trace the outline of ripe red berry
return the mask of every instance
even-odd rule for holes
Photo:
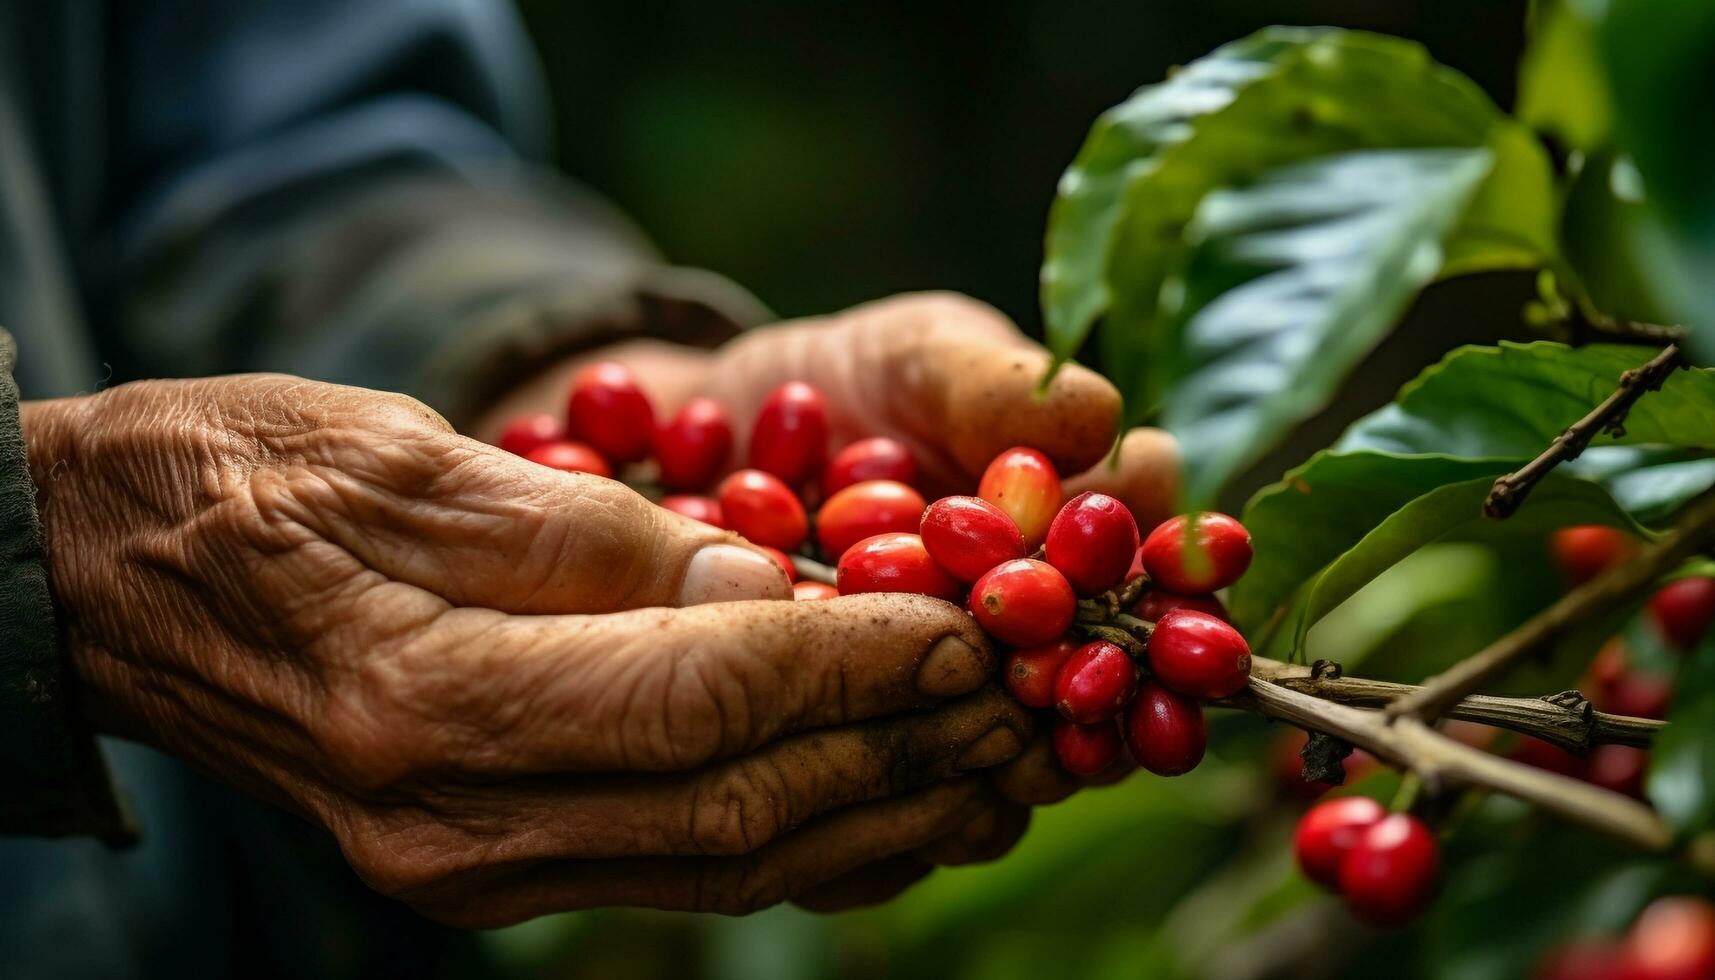
[[[1350,796],[1323,801],[1310,808],[1300,819],[1295,832],[1294,851],[1299,867],[1308,878],[1330,889],[1338,888],[1340,871],[1343,860],[1362,833],[1387,815],[1386,809],[1370,797]]]
[[[589,446],[579,442],[568,441],[543,444],[525,455],[525,459],[565,472],[585,473],[610,479],[613,474],[612,468],[602,455]]]
[[[808,601],[835,598],[840,594],[835,587],[819,582],[800,580],[793,584],[794,601]]]
[[[1509,754],[1514,761],[1560,775],[1583,779],[1586,768],[1586,761],[1547,741],[1527,736],[1519,739]]]
[[[797,550],[808,534],[808,520],[802,505],[789,487],[772,475],[756,470],[741,470],[728,476],[719,486],[718,499],[722,514],[729,527],[754,543],[789,551]]]
[[[1107,769],[1117,759],[1121,745],[1121,737],[1116,723],[1112,719],[1090,724],[1080,724],[1063,719],[1056,719],[1052,734],[1052,741],[1059,763],[1067,772],[1081,776],[1093,776]]]
[[[774,475],[792,486],[803,485],[819,472],[826,458],[829,435],[828,411],[825,398],[819,390],[805,383],[793,381],[783,384],[770,393],[764,401],[753,427],[749,449],[749,466]]]
[[[979,483],[978,497],[994,504],[1011,517],[1023,535],[1028,548],[1034,548],[1043,543],[1050,524],[1060,507],[1063,496],[1058,472],[1046,456],[1035,449],[1020,447],[1002,452],[990,462]]]
[[[919,532],[930,552],[950,574],[962,581],[973,582],[990,569],[1006,561],[1025,557],[1027,550],[1024,537],[1013,520],[997,506],[978,497],[950,496],[936,501],[924,512]]]
[[[1169,612],[1158,621],[1148,643],[1148,657],[1151,670],[1162,683],[1179,693],[1192,698],[1207,699],[1227,697],[1242,689],[1248,681],[1251,659],[1248,644],[1234,628],[1213,616],[1187,609]]]
[[[1068,658],[1057,673],[1054,689],[1056,710],[1067,720],[1083,724],[1109,720],[1119,715],[1136,691],[1138,681],[1136,668],[1122,648],[1110,642],[1096,641],[1082,646]]]
[[[1630,980],[1707,980],[1715,975],[1715,906],[1703,899],[1685,896],[1671,896],[1658,899],[1645,908],[1622,941],[1620,977]]]
[[[656,432],[654,448],[662,483],[669,488],[691,490],[707,487],[726,463],[733,447],[733,432],[724,409],[712,399],[699,397],[689,401]]]
[[[1170,591],[1188,595],[1212,592],[1238,581],[1252,561],[1252,550],[1249,532],[1236,520],[1226,515],[1212,512],[1171,518],[1154,529],[1142,544],[1142,561],[1153,582]]]
[[[1644,792],[1644,780],[1649,760],[1647,751],[1633,747],[1606,743],[1593,749],[1585,762],[1584,777],[1591,784],[1642,800]]]
[[[972,588],[968,607],[979,624],[990,635],[1012,646],[1030,646],[1046,643],[1061,636],[1070,626],[1076,610],[1076,598],[1064,577],[1050,565],[1034,559],[1016,559],[997,566],[979,578]]]
[[[1635,547],[1636,539],[1631,535],[1619,529],[1602,525],[1578,525],[1558,529],[1549,535],[1549,548],[1552,559],[1570,586],[1577,586],[1593,578],[1610,566],[1624,560]]]
[[[1045,539],[1045,559],[1065,575],[1077,593],[1087,596],[1098,595],[1121,583],[1139,548],[1139,530],[1130,510],[1117,499],[1103,493],[1085,492],[1068,501],[1053,518]]]
[[[917,593],[951,601],[957,598],[959,586],[928,554],[919,536],[911,533],[896,532],[877,535],[856,543],[842,555],[837,570],[838,590],[841,595],[880,592]]]
[[[1393,813],[1365,828],[1341,862],[1338,887],[1351,911],[1361,919],[1379,926],[1401,925],[1415,917],[1433,896],[1439,869],[1438,845],[1428,826],[1407,813]]]
[[[499,448],[521,456],[526,455],[544,444],[566,440],[566,431],[560,420],[547,413],[539,413],[519,417],[512,420],[505,426],[496,443]]]
[[[853,442],[835,454],[823,471],[821,485],[823,494],[832,495],[851,485],[869,480],[891,480],[909,485],[915,483],[918,475],[918,466],[910,450],[900,441],[885,437],[874,437]]]
[[[1081,646],[1077,642],[1063,638],[1047,644],[1017,649],[1008,656],[1003,671],[1003,681],[1008,690],[1019,703],[1031,708],[1047,708],[1053,704],[1055,680],[1062,665]]]
[[[1617,714],[1648,718],[1665,719],[1674,689],[1672,681],[1667,676],[1630,670],[1600,691],[1592,700],[1600,710]]]
[[[660,506],[666,509],[717,528],[726,527],[719,503],[710,497],[687,495],[670,495],[660,500]]]
[[[1149,589],[1140,598],[1134,607],[1133,615],[1150,622],[1158,621],[1169,612],[1179,609],[1187,609],[1212,616],[1223,621],[1229,621],[1228,613],[1223,603],[1214,595],[1181,595],[1159,589]]]
[[[1207,741],[1206,726],[1201,707],[1194,701],[1183,697],[1152,681],[1144,681],[1123,718],[1123,730],[1129,751],[1136,762],[1146,770],[1161,776],[1181,775],[1194,769],[1203,756]]]
[[[638,461],[649,456],[655,435],[654,415],[649,401],[629,369],[614,362],[600,362],[581,369],[574,380],[568,408],[568,427],[576,436],[589,444],[609,459],[621,463]]]
[[[766,546],[759,546],[762,551],[767,554],[781,567],[786,574],[789,583],[796,583],[798,579],[798,574],[795,566],[790,556],[777,548]]]
[[[1332,789],[1332,784],[1306,779],[1302,751],[1308,741],[1308,733],[1298,729],[1287,729],[1277,739],[1272,754],[1277,784],[1285,794],[1300,802],[1312,802]],[[1375,757],[1360,749],[1355,749],[1341,761],[1346,786],[1362,778],[1377,765]]]
[[[1655,593],[1647,605],[1651,616],[1662,635],[1677,647],[1688,650],[1697,645],[1715,618],[1715,578],[1703,577],[1688,577],[1668,584]]]
[[[824,553],[835,562],[852,544],[881,533],[916,531],[924,514],[925,501],[917,491],[903,483],[887,480],[871,480],[849,486],[836,493],[824,503],[817,516],[816,534]]]

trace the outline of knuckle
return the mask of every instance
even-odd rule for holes
[[[706,855],[733,856],[751,853],[791,827],[791,816],[784,777],[777,768],[761,762],[747,762],[736,766],[699,789],[691,807],[691,831],[693,848]]]

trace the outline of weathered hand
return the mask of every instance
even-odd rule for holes
[[[493,926],[552,911],[613,903],[737,912],[816,892],[851,871],[1016,819],[1017,809],[968,772],[1012,759],[1031,736],[1030,718],[990,685],[994,654],[963,612],[930,599],[876,596],[793,604],[779,569],[726,534],[664,512],[615,482],[551,471],[458,436],[425,407],[403,397],[267,375],[204,381],[132,383],[92,397],[26,405],[25,425],[80,708],[98,728],[162,746],[227,782],[296,810],[331,830],[353,867],[374,886],[450,923]]]

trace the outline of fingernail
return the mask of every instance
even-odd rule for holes
[[[679,606],[751,599],[786,599],[792,594],[784,572],[773,560],[757,551],[731,544],[714,544],[702,548],[690,560],[679,594]]]
[[[1009,727],[1001,723],[992,729],[966,748],[956,761],[955,766],[960,772],[993,767],[1018,756],[1023,748],[1022,739]]]
[[[979,686],[986,677],[989,669],[988,659],[972,645],[956,636],[946,636],[937,641],[925,654],[916,678],[917,689],[923,694],[935,697],[947,697],[969,692]]]

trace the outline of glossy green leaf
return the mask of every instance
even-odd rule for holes
[[[1590,151],[1607,145],[1613,126],[1613,107],[1594,32],[1600,0],[1541,0],[1532,4],[1529,42],[1520,64],[1516,116],[1528,126],[1555,137],[1569,148]]]
[[[1206,504],[1228,477],[1253,461],[1296,423],[1328,402],[1346,375],[1385,334],[1420,287],[1434,278],[1443,265],[1442,242],[1489,169],[1491,155],[1484,148],[1356,152],[1320,158],[1270,173],[1249,188],[1212,192],[1204,201],[1189,233],[1198,246],[1185,274],[1168,282],[1184,294],[1184,318],[1164,335],[1155,362],[1170,383],[1161,422],[1186,446],[1197,447],[1185,459],[1185,497],[1194,505]]]
[[[1653,524],[1666,520],[1690,499],[1715,485],[1715,459],[1702,453],[1656,447],[1606,446],[1589,449],[1577,460],[1564,466],[1568,472],[1602,483],[1626,511],[1642,522]]]
[[[1647,790],[1651,802],[1679,831],[1687,833],[1715,829],[1715,637],[1708,637],[1685,659],[1676,679],[1674,699],[1668,717],[1670,723],[1653,748]]]

